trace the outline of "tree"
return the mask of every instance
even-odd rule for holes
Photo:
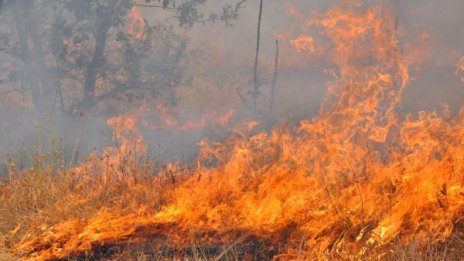
[[[44,119],[52,104],[53,90],[53,83],[47,75],[49,73],[47,63],[45,58],[46,54],[41,37],[41,32],[40,23],[44,20],[43,9],[36,8],[36,2],[32,2],[25,0],[1,2],[2,14],[2,18],[7,15],[11,26],[2,27],[2,35],[9,38],[3,47],[2,54],[3,58],[8,57],[6,61],[11,63],[11,59],[16,60],[20,63],[20,66],[6,66],[8,78],[6,83],[15,89],[23,92],[27,90],[30,91],[36,112],[39,119]],[[8,7],[10,12],[5,12],[4,7]]]
[[[108,99],[132,99],[143,96],[136,93],[147,93],[154,96],[165,90],[171,90],[186,79],[184,59],[187,40],[180,35],[176,34],[171,26],[161,24],[151,25],[145,24],[143,30],[144,37],[135,41],[126,27],[129,22],[129,15],[136,3],[132,0],[8,0],[2,6],[12,11],[8,21],[17,29],[11,33],[14,42],[8,51],[22,63],[18,68],[9,68],[17,83],[32,94],[34,106],[42,119],[53,110],[58,99],[63,110],[76,114],[83,111],[91,111],[100,103]],[[159,7],[177,17],[180,26],[188,28],[198,23],[221,21],[229,27],[238,16],[238,12],[246,0],[238,1],[235,5],[226,4],[219,13],[206,15],[201,12],[201,8],[206,4],[207,0],[190,0],[177,3],[172,0],[159,1]],[[153,1],[145,0],[144,5],[155,6]],[[157,42],[156,49],[153,45],[153,41]]]

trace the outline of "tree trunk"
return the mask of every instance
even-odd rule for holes
[[[257,30],[257,40],[256,47],[255,62],[254,66],[253,93],[252,91],[253,107],[255,120],[258,120],[258,111],[257,104],[258,96],[260,95],[259,84],[258,74],[259,58],[260,47],[261,31],[261,24],[263,5],[263,0],[260,0],[259,12]]]
[[[47,68],[40,39],[37,33],[38,28],[37,27],[33,17],[30,13],[31,7],[27,1],[23,0],[17,0],[14,5],[13,12],[15,27],[21,52],[21,56],[20,57],[23,63],[23,72],[22,83],[31,91],[32,99],[37,116],[39,122],[43,122],[47,117],[51,107],[53,99],[50,93],[51,86],[49,83],[47,73]]]
[[[268,123],[269,127],[271,126],[273,118],[272,114],[273,112],[275,100],[275,96],[277,83],[279,55],[279,41],[277,40],[275,40],[276,48],[275,56],[274,71],[272,83],[271,88],[271,95],[269,111],[268,119]]]
[[[91,61],[87,67],[85,74],[84,91],[79,110],[87,112],[90,111],[95,104],[95,95],[97,75],[99,71],[104,64],[104,54],[106,46],[107,41],[108,33],[113,24],[113,18],[119,4],[120,0],[112,0],[109,5],[104,12],[102,16],[98,18],[95,39],[95,46],[93,56]]]
[[[56,94],[54,81],[51,76],[51,73],[45,59],[45,56],[41,39],[38,33],[39,29],[36,23],[31,22],[29,25],[30,30],[29,33],[32,44],[33,55],[32,57],[35,68],[37,79],[42,87],[40,88],[41,94],[41,110],[43,110],[42,117],[46,117],[51,116],[52,110],[54,106],[55,98]]]

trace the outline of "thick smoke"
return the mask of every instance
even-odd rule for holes
[[[65,13],[58,16],[48,6],[61,1],[32,1],[28,5],[9,0],[2,6],[0,32],[1,79],[0,90],[0,154],[17,152],[22,155],[32,155],[34,151],[43,152],[54,150],[64,151],[67,159],[80,160],[88,151],[116,143],[112,139],[113,131],[106,123],[107,118],[137,110],[143,97],[134,98],[123,105],[119,102],[102,103],[94,113],[70,113],[61,106],[69,107],[73,102],[73,95],[82,96],[84,76],[78,73],[79,79],[60,80],[62,72],[39,67],[43,58],[46,64],[56,63],[56,57],[50,57],[51,50],[63,44],[63,38],[51,39],[56,35],[50,25],[68,17],[72,21],[71,15]],[[254,120],[253,112],[245,106],[250,97],[249,93],[252,88],[253,68],[259,1],[249,0],[244,3],[237,21],[230,28],[219,22],[197,23],[190,29],[180,28],[177,14],[160,8],[138,7],[149,25],[168,30],[167,37],[174,37],[172,41],[185,40],[185,49],[178,57],[186,72],[183,80],[178,82],[172,91],[160,91],[156,99],[161,100],[162,105],[170,109],[169,116],[186,129],[181,131],[170,128],[153,128],[163,123],[159,107],[153,107],[142,114],[142,118],[151,124],[139,124],[152,154],[164,161],[179,160],[191,161],[194,157],[197,144],[203,138],[219,140],[226,136],[231,127],[238,123]],[[423,110],[441,110],[444,104],[449,104],[453,113],[458,110],[464,97],[464,89],[458,77],[454,74],[459,58],[464,55],[463,1],[451,0],[444,2],[429,0],[383,1],[382,5],[396,13],[401,47],[423,51],[423,62],[412,74],[413,80],[406,92],[398,110],[404,113],[413,113]],[[272,121],[295,124],[301,119],[312,117],[316,114],[330,78],[324,71],[326,65],[322,58],[308,56],[292,49],[289,41],[305,33],[315,33],[304,24],[315,13],[320,13],[339,1],[267,0],[264,4],[261,34],[261,48],[259,74],[261,93],[259,97],[260,111],[259,121],[265,122],[269,118],[267,114],[273,72],[275,49],[275,39],[279,39],[280,55],[276,97]],[[169,67],[163,66],[164,60],[135,57],[134,68],[151,68],[156,77],[169,73]],[[33,105],[34,97],[38,91],[31,88],[42,88],[46,85],[59,86],[66,94],[55,91],[43,95],[44,99]],[[218,117],[230,110],[234,112],[225,126],[219,127],[207,120],[201,122],[202,117]],[[221,11],[224,1],[208,1],[200,11],[206,14]],[[111,84],[111,80],[100,75],[98,83],[101,89]],[[193,122],[203,126],[188,130],[188,122]],[[45,38],[41,50],[33,47]],[[149,98],[146,106],[153,106],[155,98]],[[165,48],[166,56],[161,55],[156,57],[166,57],[173,49]],[[92,31],[96,29],[95,25],[81,28]],[[366,5],[378,4],[379,1],[369,0]],[[78,5],[83,5],[89,1],[73,1]],[[22,34],[28,35],[29,39],[19,39]],[[23,158],[25,166],[31,158]],[[82,61],[75,60],[77,68]],[[94,52],[91,48],[81,52]],[[120,61],[121,67],[128,61]],[[353,7],[359,1],[352,1]],[[79,148],[79,158],[75,155]],[[106,55],[114,50],[108,49]]]

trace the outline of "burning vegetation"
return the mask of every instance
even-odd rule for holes
[[[294,125],[272,120],[267,124],[261,111],[252,113],[258,118],[242,122],[236,119],[236,110],[229,108],[213,109],[194,120],[180,120],[174,117],[175,108],[158,102],[152,110],[147,103],[123,115],[111,117],[106,123],[113,129],[113,145],[102,149],[96,149],[76,164],[63,165],[62,155],[56,152],[34,154],[32,168],[19,168],[16,161],[10,157],[7,166],[8,179],[0,185],[0,223],[6,244],[17,257],[35,260],[99,259],[127,260],[152,259],[279,260],[441,258],[462,259],[464,242],[464,109],[453,112],[447,106],[441,111],[421,111],[417,113],[402,112],[402,98],[424,64],[423,59],[427,52],[425,45],[411,45],[401,38],[405,29],[398,25],[398,18],[388,4],[369,6],[342,2],[321,13],[315,13],[308,19],[298,16],[306,32],[289,37],[281,33],[280,42],[287,41],[283,48],[293,48],[299,59],[303,57],[323,65],[329,80],[318,113]],[[184,133],[197,131],[208,126],[228,135],[221,141],[201,140],[196,161],[163,163],[152,159],[140,128],[163,129]],[[145,41],[147,37],[142,28],[146,22],[134,6],[129,12],[132,22],[126,27],[137,41]],[[451,72],[460,82],[464,69],[463,59],[456,58]],[[146,117],[153,109],[159,113],[156,122],[148,121]],[[254,94],[242,95],[239,91],[238,103],[246,103]],[[424,33],[415,39],[425,42]]]

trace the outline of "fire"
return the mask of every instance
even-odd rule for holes
[[[114,129],[113,141],[120,143],[117,148],[118,152],[126,153],[129,151],[137,152],[143,155],[146,153],[146,149],[143,143],[143,137],[138,130],[136,125],[139,120],[140,122],[140,115],[134,113],[130,115],[116,116],[108,119],[107,124]],[[112,148],[107,148],[107,150],[114,149]]]
[[[99,209],[89,217],[64,221],[29,232],[15,247],[16,253],[28,258],[44,259],[67,258],[94,251],[97,247],[149,242],[156,248],[183,249],[194,243],[206,246],[260,238],[278,247],[274,251],[284,259],[296,259],[302,257],[309,259],[326,258],[361,259],[373,252],[378,254],[377,258],[387,255],[394,240],[399,239],[404,246],[413,243],[423,246],[428,243],[437,243],[447,239],[464,214],[464,153],[464,109],[452,118],[444,119],[434,112],[422,112],[417,115],[400,115],[394,111],[410,81],[409,69],[419,57],[400,54],[393,15],[374,7],[364,12],[339,4],[307,23],[317,28],[332,45],[328,54],[337,69],[318,116],[311,120],[302,121],[300,127],[253,133],[256,122],[235,130],[235,134],[220,144],[201,143],[201,151],[197,166],[189,168],[174,164],[158,171],[156,176],[144,177],[145,185],[132,179],[115,207]],[[115,119],[109,121],[110,125],[125,126],[114,131],[119,136],[123,135],[122,130],[137,133],[133,119]],[[93,168],[112,176],[105,166],[91,160],[73,171],[80,173]],[[304,42],[302,50],[310,53],[315,38],[300,37]],[[118,171],[124,163],[114,161],[112,170]],[[137,198],[158,198],[157,202],[141,201]],[[164,124],[178,124],[174,120],[166,119]],[[162,239],[165,245],[161,246],[152,238]],[[120,172],[122,180],[126,172]]]
[[[287,6],[287,12],[290,14],[296,19],[301,22],[303,22],[304,18],[304,16],[299,10],[294,7],[290,6]]]
[[[290,42],[294,47],[295,48],[301,51],[310,52],[308,53],[313,53],[315,50],[314,44],[314,40],[311,36],[307,35],[300,35],[299,37],[295,39],[290,41]]]
[[[169,108],[161,103],[156,103],[156,111],[159,117],[159,123],[154,123],[146,121],[145,120],[145,124],[155,130],[158,129],[165,129],[174,131],[185,132],[195,132],[203,130],[207,127],[224,127],[230,122],[231,118],[234,114],[234,110],[232,109],[227,110],[223,113],[217,112],[209,112],[202,114],[198,117],[184,121],[180,121],[176,115],[177,114],[173,108]]]
[[[130,22],[127,27],[127,32],[131,35],[137,40],[143,40],[145,37],[145,31],[144,29],[146,25],[145,19],[143,17],[140,13],[139,9],[134,5],[131,9],[129,13],[129,20]]]
[[[456,73],[454,74],[458,75],[464,72],[464,56],[459,60],[458,65],[456,71]],[[462,77],[460,78],[463,83],[464,83],[464,76],[460,76]]]

